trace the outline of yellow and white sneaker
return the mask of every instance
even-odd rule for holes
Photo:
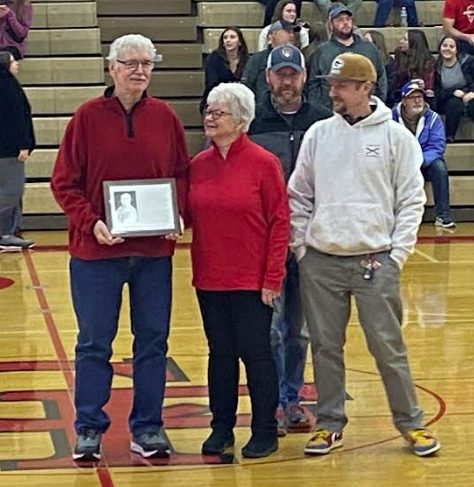
[[[332,450],[343,446],[343,437],[342,432],[338,433],[320,429],[315,432],[315,434],[309,441],[306,445],[304,450],[305,454],[312,455],[321,455],[328,454]]]
[[[436,452],[441,448],[441,443],[427,430],[423,428],[408,431],[403,435],[409,446],[414,454],[418,456],[426,456],[431,455]]]

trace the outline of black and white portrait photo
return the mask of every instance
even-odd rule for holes
[[[136,223],[139,221],[137,205],[136,200],[136,192],[134,191],[132,192],[124,192],[122,193],[118,192],[114,194],[115,202],[115,214],[117,219],[121,224],[125,224]]]
[[[176,196],[176,188],[174,179],[160,179],[156,180],[110,181],[104,182],[104,195],[107,225],[113,235],[128,236],[140,236],[163,235],[180,232],[179,217]]]

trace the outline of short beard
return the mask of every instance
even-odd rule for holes
[[[296,92],[293,92],[293,96],[290,98],[286,97],[286,96],[275,93],[273,97],[275,101],[278,105],[287,105],[295,103],[301,99],[301,95],[300,97]]]
[[[342,32],[339,32],[335,33],[335,37],[342,40],[347,40],[353,37],[353,29],[351,29],[350,33],[346,34]]]
[[[343,103],[339,102],[336,103],[338,103],[337,108],[335,103],[333,100],[333,111],[337,113],[341,116],[346,114],[348,109],[347,110],[347,106]]]
[[[424,106],[420,107],[422,108],[411,108],[410,110],[406,110],[407,114],[409,118],[415,118],[419,116],[423,112],[424,108]]]

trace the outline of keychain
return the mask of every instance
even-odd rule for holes
[[[374,274],[374,271],[378,270],[382,265],[379,261],[377,261],[374,255],[371,254],[367,256],[367,259],[362,260],[360,263],[361,267],[364,269],[363,278],[368,281],[372,279]]]

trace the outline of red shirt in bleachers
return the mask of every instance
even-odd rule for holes
[[[446,18],[455,20],[454,24],[454,28],[465,34],[474,34],[474,0],[446,0],[444,10],[443,17]]]

